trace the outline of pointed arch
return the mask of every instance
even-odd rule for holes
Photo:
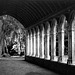
[[[5,47],[7,47],[8,45],[12,45],[12,43],[14,43],[15,41],[13,42],[12,38],[13,36],[12,35],[13,34],[12,31],[16,32],[18,35],[20,35],[20,36],[18,36],[19,39],[21,36],[22,40],[20,41],[20,40],[16,40],[18,42],[18,54],[20,55],[22,51],[24,53],[25,52],[25,45],[27,44],[25,43],[26,42],[26,38],[25,37],[26,37],[26,30],[23,25],[16,19],[15,18],[9,15],[2,15],[1,18],[0,18],[2,21],[3,22],[3,25],[2,25],[2,32],[3,32],[3,36],[4,37],[2,41],[4,40],[7,40],[7,36],[9,38],[10,41],[9,42],[11,43],[7,44],[7,42],[6,42],[7,45]],[[20,30],[20,33],[17,32]],[[4,51],[3,53],[5,53]],[[15,35],[15,36],[17,36]],[[17,38],[15,37],[15,38]],[[3,43],[4,44],[4,42]],[[23,43],[21,44],[21,43]],[[4,47],[4,46],[3,46]],[[4,49],[5,50],[5,49]],[[16,51],[16,50],[15,51]]]
[[[67,26],[68,24],[67,23],[66,16],[65,15],[61,15],[60,17],[59,24],[59,28],[58,37],[59,49],[59,62],[66,63],[67,63],[68,56],[67,58],[65,55],[66,51],[68,51],[68,46],[67,48],[68,44],[68,35]],[[67,42],[67,46],[66,44]],[[66,40],[67,40],[67,41],[66,42]]]
[[[70,20],[69,25],[69,29],[68,27],[69,34],[68,35],[69,39],[69,43],[68,46],[69,44],[68,51],[69,49],[68,56],[69,56],[68,60],[68,64],[75,64],[75,10],[73,10],[70,15],[70,19],[69,22]]]

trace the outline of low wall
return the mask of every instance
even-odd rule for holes
[[[75,73],[75,66],[61,63],[48,60],[36,58],[35,57],[25,56],[25,60],[28,62],[38,65],[51,71],[61,74],[65,75],[69,74],[70,75],[74,75]]]

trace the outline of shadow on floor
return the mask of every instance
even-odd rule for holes
[[[43,74],[36,72],[30,72],[26,74],[24,75],[43,75]]]
[[[58,74],[63,75],[70,75],[75,74],[75,66],[66,64],[63,64],[61,63],[48,60],[41,59],[33,57],[25,56],[25,60],[28,62],[38,65],[41,67],[45,68]],[[36,73],[35,75],[37,75]],[[34,61],[33,62],[33,60],[34,60]],[[39,73],[39,75],[40,75],[40,74]]]
[[[36,72],[30,72],[25,74],[26,75],[51,75],[49,74],[42,73]]]

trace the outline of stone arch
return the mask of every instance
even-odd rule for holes
[[[16,32],[17,34],[19,33],[17,33],[19,28],[22,31],[22,33],[20,33],[20,35],[23,35],[23,38],[22,38],[23,41],[20,42],[25,45],[26,43],[25,42],[26,40],[25,37],[26,37],[26,31],[23,25],[17,20],[15,18],[9,15],[2,15],[2,16],[0,16],[0,20],[2,20],[3,23],[1,32],[3,33],[2,37],[5,37],[0,39],[1,40],[1,39],[7,40],[6,37],[8,37],[8,36],[14,30],[14,32]],[[6,50],[4,49],[4,42],[2,43],[2,51],[3,51],[3,54],[5,53],[4,51]],[[20,45],[18,48],[20,47],[21,50],[20,51],[22,51],[23,48],[21,44]],[[25,48],[24,51],[25,51]],[[12,41],[10,40],[10,41]],[[24,35],[23,34],[24,34]],[[10,38],[11,39],[11,38]],[[3,40],[2,41],[3,41]],[[6,47],[6,46],[5,47]]]
[[[70,15],[69,23],[68,34],[69,40],[68,38],[69,41],[69,43],[68,46],[69,44],[68,51],[69,49],[68,54],[69,58],[68,59],[68,64],[75,64],[75,10],[73,10]]]
[[[71,27],[71,30],[75,30],[75,11],[74,9],[71,13],[69,19],[70,17],[69,21],[70,23],[69,30]]]
[[[54,34],[56,34],[57,30],[56,32],[57,24],[57,20],[55,18],[53,19],[51,24],[53,25],[52,29]]]
[[[66,16],[65,15],[61,15],[60,18],[59,23],[60,31],[62,31],[63,33],[65,26],[65,24],[64,24],[66,21]]]
[[[62,15],[60,16],[59,25],[58,37],[59,47],[59,62],[67,63],[67,58],[69,58],[65,56],[65,54],[68,50],[68,46],[67,48],[68,44],[68,35],[67,26],[68,24],[67,23],[66,16],[64,15]],[[67,40],[67,41],[66,42],[66,40]],[[66,43],[67,43],[67,44],[66,45]]]
[[[47,21],[45,25],[45,29],[47,30],[47,33],[50,33],[51,30],[49,21]]]

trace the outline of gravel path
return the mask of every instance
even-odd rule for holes
[[[29,62],[24,61],[24,58],[20,59],[22,58],[1,58],[0,61],[0,75],[57,75],[57,74],[42,68],[40,68],[40,67],[33,64],[27,63]],[[22,59],[23,59],[23,60],[22,61]]]

